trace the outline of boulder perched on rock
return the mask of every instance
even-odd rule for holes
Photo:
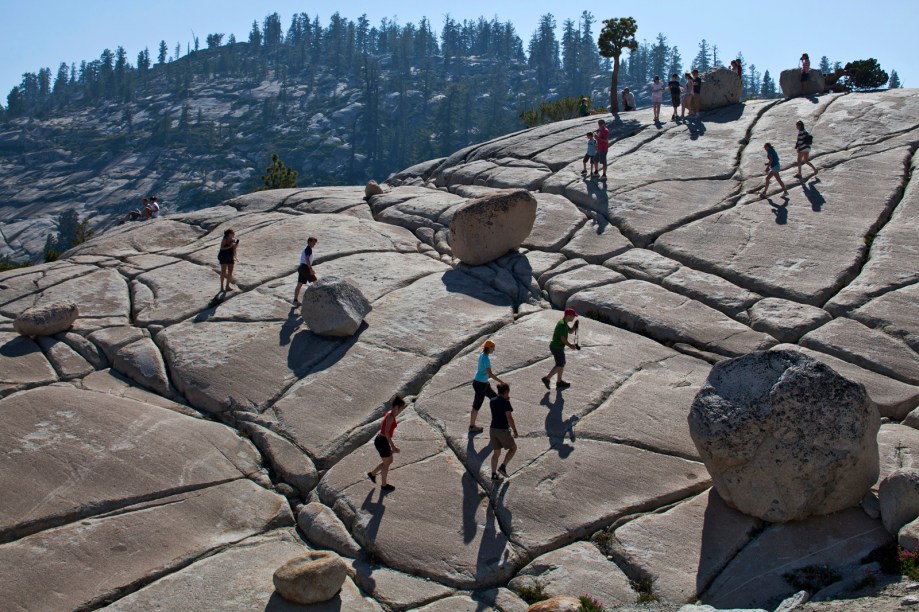
[[[360,326],[364,318],[373,308],[358,287],[347,280],[332,276],[325,276],[317,282],[310,285],[304,293],[301,309],[301,316],[312,332],[319,335],[344,337],[353,335]]]
[[[376,181],[371,179],[365,186],[365,199],[369,200],[372,196],[379,195],[383,194],[384,192],[382,188]]]
[[[881,513],[881,517],[885,527],[890,534],[896,535],[903,526],[919,517],[919,469],[904,468],[895,471],[882,480],[879,489],[879,497]]]
[[[842,377],[831,368],[806,355],[792,351],[757,352],[716,364],[693,402],[689,417],[690,433],[721,497],[736,510],[772,522],[784,522],[835,512],[857,504],[879,476],[878,434],[881,417],[861,385]]]
[[[703,82],[701,90],[701,98],[698,105],[700,110],[710,110],[733,104],[739,103],[742,90],[741,78],[731,69],[720,67],[700,75]]]
[[[802,70],[799,68],[783,70],[780,75],[779,84],[783,93],[786,98],[790,98],[804,95],[805,96],[823,93],[825,86],[825,76],[818,70],[810,70],[808,80],[801,82],[801,76]]]
[[[327,601],[333,597],[341,588],[347,575],[347,565],[339,556],[332,552],[320,551],[310,551],[285,563],[274,572],[273,579],[274,585],[280,595],[288,601],[306,605]]]
[[[63,332],[70,328],[79,315],[79,309],[75,303],[68,301],[63,301],[44,304],[23,311],[14,321],[14,330],[24,336],[47,336]]]
[[[450,243],[454,257],[469,265],[481,265],[497,259],[512,249],[518,248],[531,232],[536,218],[537,200],[530,192],[524,189],[500,191],[472,200],[455,211],[450,226]]]

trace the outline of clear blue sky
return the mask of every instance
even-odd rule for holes
[[[196,33],[203,47],[206,34],[220,32],[246,40],[252,21],[278,11],[286,30],[292,14],[299,12],[318,15],[324,26],[335,11],[352,21],[365,12],[373,25],[385,16],[404,24],[426,16],[438,32],[447,12],[456,20],[494,17],[513,22],[525,46],[541,14],[552,13],[560,27],[565,19],[577,20],[583,10],[589,9],[598,20],[632,15],[638,22],[637,39],[651,41],[662,31],[671,45],[678,45],[686,66],[696,54],[701,38],[717,46],[724,62],[739,51],[761,72],[767,69],[776,77],[782,69],[796,66],[801,53],[808,52],[815,64],[823,54],[836,62],[875,57],[886,71],[895,69],[906,87],[919,87],[919,71],[916,58],[919,0],[839,0],[824,3],[778,0],[755,2],[748,0],[663,0],[623,3],[608,7],[607,3],[568,5],[564,2],[540,0],[506,3],[475,0],[446,3],[354,0],[348,3],[232,0],[107,0],[47,1],[0,0],[0,102],[5,106],[7,92],[21,80],[21,73],[49,66],[55,74],[59,63],[96,59],[104,48],[125,47],[132,65],[139,51],[147,46],[154,56],[160,39],[167,41],[171,53],[178,41],[184,48]]]

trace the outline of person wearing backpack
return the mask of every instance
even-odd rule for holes
[[[807,132],[802,121],[798,120],[796,124],[798,132],[795,148],[797,152],[797,166],[798,172],[795,177],[803,179],[802,165],[807,164],[813,169],[815,177],[817,174],[817,170],[813,164],[809,161],[809,157],[813,138],[811,134]]]

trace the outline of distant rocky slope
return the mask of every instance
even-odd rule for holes
[[[0,274],[0,484],[1,593],[12,608],[212,609],[227,601],[247,610],[279,603],[270,583],[273,569],[306,548],[331,548],[348,558],[352,573],[338,599],[346,610],[526,610],[516,592],[536,578],[551,595],[592,595],[610,608],[635,604],[637,584],[649,585],[663,610],[696,600],[722,608],[771,608],[806,582],[812,595],[830,599],[856,594],[863,609],[896,609],[905,590],[887,591],[875,560],[893,541],[879,520],[874,496],[844,512],[788,524],[768,524],[740,514],[721,502],[688,434],[688,408],[715,361],[778,346],[805,352],[863,385],[885,419],[878,436],[882,478],[919,452],[919,190],[911,180],[919,138],[919,93],[895,91],[731,105],[685,123],[654,126],[650,109],[613,118],[609,176],[605,182],[580,176],[585,136],[598,118],[576,119],[511,134],[402,171],[366,202],[363,188],[333,187],[255,192],[203,210],[115,228],[66,253],[63,260]],[[452,260],[446,229],[455,210],[469,198],[503,187],[528,188],[538,200],[536,225],[522,247],[485,266],[468,266]],[[299,252],[310,234],[318,237],[316,272],[350,278],[373,304],[362,329],[350,339],[316,337],[290,307]],[[467,435],[471,377],[483,339],[495,339],[494,370],[510,384],[520,436],[509,479],[496,486],[490,480],[488,439]],[[378,461],[372,443],[388,399],[397,391],[413,397],[395,434],[400,448],[390,477],[397,490],[383,496],[364,475]],[[568,353],[570,389],[546,391],[539,380],[552,366],[547,344],[564,305],[581,312],[580,351]],[[31,306],[63,299],[77,301],[82,315],[70,332],[36,340],[14,335],[11,320]],[[216,305],[218,242],[230,226],[239,238],[238,290]],[[817,177],[793,178],[794,122],[800,118],[814,135]],[[760,195],[766,141],[776,144],[791,198]]]

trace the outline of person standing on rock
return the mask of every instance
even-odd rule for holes
[[[297,272],[298,274],[298,282],[295,289],[295,294],[291,304],[295,307],[300,305],[299,297],[303,284],[316,282],[317,278],[312,266],[314,258],[313,249],[319,241],[314,237],[309,237],[305,248],[301,252],[300,260]]]
[[[609,130],[607,129],[605,120],[601,119],[598,122],[598,128],[595,133],[597,144],[597,163],[602,164],[603,168],[602,177],[605,178],[607,173],[607,155],[609,147]]]
[[[541,379],[546,388],[550,389],[552,375],[557,375],[556,388],[560,389],[569,388],[571,384],[563,380],[562,376],[566,364],[565,347],[580,351],[580,345],[569,343],[568,338],[570,330],[577,330],[579,324],[576,320],[569,330],[569,324],[578,316],[574,308],[566,308],[562,319],[556,324],[550,344],[550,351],[554,359],[554,366],[546,376]]]
[[[684,91],[683,104],[681,114],[681,118],[685,118],[685,114],[687,110],[692,114],[693,83],[691,74],[687,72],[684,75],[685,80],[684,85]]]
[[[701,94],[702,80],[697,69],[692,69],[692,85],[693,89],[692,106],[692,115],[694,116],[699,114],[701,106]]]
[[[598,173],[597,152],[597,142],[593,132],[589,132],[586,134],[587,142],[587,149],[582,161],[582,175],[587,175],[587,163],[590,162],[591,177],[592,176]]]
[[[809,157],[813,138],[806,130],[803,122],[799,120],[795,123],[798,131],[795,148],[797,153],[797,167],[798,171],[795,177],[803,179],[803,173],[802,164],[810,165],[814,172],[815,177],[818,171],[813,164],[809,161]]]
[[[788,193],[785,185],[779,176],[780,166],[779,158],[777,153],[770,143],[766,142],[764,146],[767,154],[767,161],[765,165],[766,173],[765,184],[761,192],[765,196],[768,190],[770,179],[774,177],[783,190],[783,194],[786,198]]]
[[[661,80],[659,75],[654,75],[650,88],[652,99],[652,103],[654,119],[655,122],[659,122],[659,117],[663,99],[663,93],[665,86]]]
[[[678,76],[677,74],[673,74],[668,84],[671,97],[671,101],[673,109],[672,120],[676,121],[677,117],[677,112],[681,104],[681,90]]]
[[[235,237],[235,233],[233,229],[227,229],[224,234],[218,254],[218,261],[220,264],[220,292],[232,291],[232,277],[236,260],[236,252],[239,242]]]
[[[516,453],[517,447],[515,440],[519,435],[512,414],[513,410],[509,398],[510,386],[504,382],[497,385],[497,396],[490,400],[490,408],[492,416],[490,432],[490,441],[493,451],[491,459],[492,480],[496,481],[501,477],[508,477],[507,465]],[[502,449],[507,451],[503,461],[499,464]]]
[[[482,351],[479,356],[477,370],[472,383],[474,394],[469,425],[469,433],[474,434],[483,432],[483,428],[476,425],[478,414],[485,398],[493,398],[497,395],[489,383],[489,379],[494,379],[500,384],[505,384],[492,370],[490,355],[495,351],[496,345],[492,340],[486,340],[482,345]]]
[[[381,491],[387,492],[395,490],[395,487],[387,482],[389,468],[393,461],[393,454],[401,451],[393,441],[394,432],[397,426],[397,418],[405,407],[405,400],[397,394],[391,401],[391,408],[384,416],[379,434],[374,438],[374,445],[382,460],[373,470],[367,473],[367,477],[376,484],[376,475],[381,474]]]
[[[803,53],[799,61],[801,68],[801,75],[800,80],[802,84],[802,89],[804,83],[808,81],[810,76],[810,62],[808,53]]]

